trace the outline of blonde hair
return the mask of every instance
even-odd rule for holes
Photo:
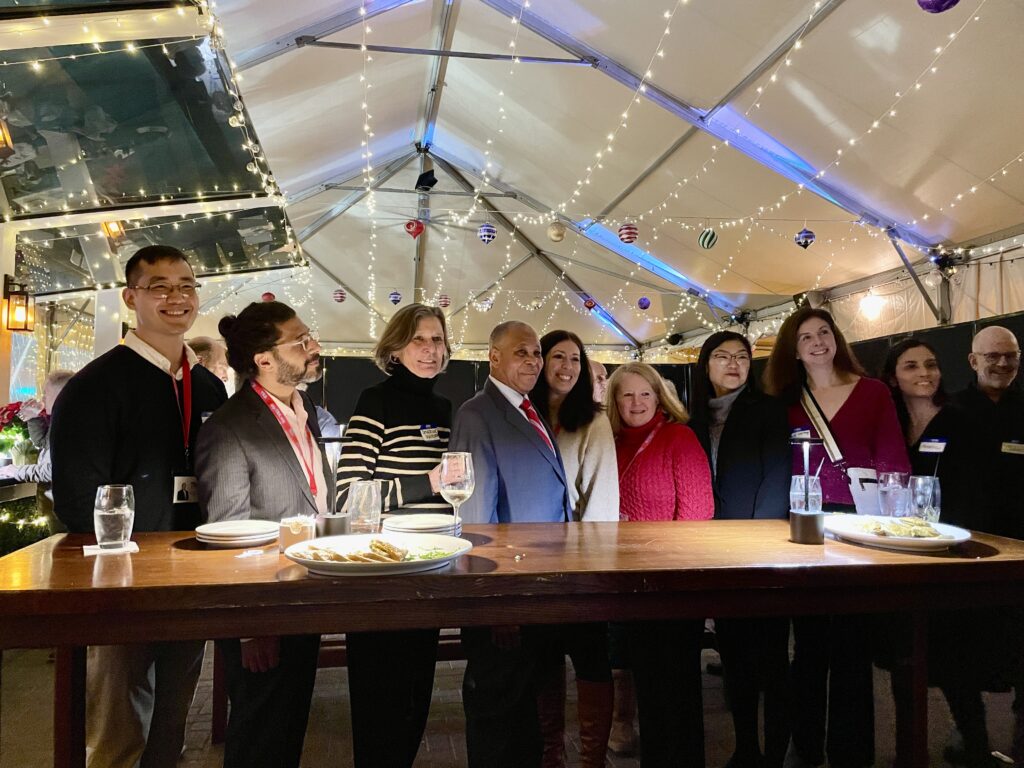
[[[659,407],[665,414],[668,421],[686,424],[689,420],[689,416],[685,408],[676,395],[665,386],[665,381],[653,367],[645,363],[633,362],[618,366],[609,378],[606,399],[606,411],[614,433],[618,433],[623,425],[616,401],[617,394],[622,385],[622,381],[625,376],[631,374],[640,376],[648,383],[659,402]]]
[[[419,321],[426,318],[435,318],[440,322],[444,339],[445,352],[440,370],[444,371],[451,357],[451,352],[445,316],[441,309],[418,303],[413,303],[396,312],[389,321],[382,336],[374,349],[373,358],[378,368],[390,375],[396,365],[392,355],[407,346],[415,336]]]

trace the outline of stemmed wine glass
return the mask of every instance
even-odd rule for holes
[[[454,524],[457,530],[460,524],[459,507],[474,493],[475,483],[472,455],[467,452],[446,452],[442,454],[440,474],[440,483],[441,495],[454,508]]]

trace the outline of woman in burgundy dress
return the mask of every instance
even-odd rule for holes
[[[782,399],[787,406],[791,430],[819,437],[800,399],[804,391],[808,391],[826,419],[848,467],[900,472],[910,472],[906,446],[889,389],[880,381],[867,377],[829,312],[804,306],[788,317],[780,329],[764,377],[766,392]],[[793,700],[792,741],[785,765],[794,768],[824,764],[826,752],[831,766],[838,768],[863,768],[874,763],[874,720],[870,618],[854,616],[794,617]],[[854,512],[854,501],[845,469],[830,462],[822,445],[812,446],[810,464],[812,471],[824,460],[820,474],[824,509]],[[793,472],[803,472],[802,453],[794,451]]]

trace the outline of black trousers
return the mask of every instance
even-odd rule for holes
[[[781,768],[790,738],[789,713],[789,639],[790,623],[788,618],[767,618],[741,619],[716,619],[716,638],[723,665],[723,674],[726,698],[733,719],[736,747],[731,767],[762,766],[766,768]],[[758,733],[758,716],[761,690],[764,694],[763,712],[765,737],[764,758],[762,763]]]
[[[354,759],[356,768],[409,768],[413,764],[423,736],[431,702],[438,643],[439,629],[392,632],[352,633],[346,634]]]
[[[240,642],[236,639],[216,641],[225,663],[225,675],[231,705],[224,750],[224,768],[299,768],[316,674],[320,635],[280,637],[280,659],[277,667],[266,672],[251,672],[242,668]]]
[[[608,644],[608,625],[604,623],[585,623],[583,624],[555,625],[545,628],[549,631],[544,652],[543,665],[560,667],[564,666],[564,658],[567,654],[572,661],[575,677],[579,680],[590,682],[610,682],[612,678]]]
[[[792,691],[792,741],[801,758],[813,764],[823,764],[827,750],[830,765],[836,768],[863,768],[874,763],[874,712],[871,629],[873,616],[848,616],[798,617],[793,619],[794,655],[791,669]]]
[[[466,719],[466,738],[469,768],[533,768],[541,765],[542,745],[536,702],[536,682],[537,668],[550,636],[542,628],[520,627],[520,644],[518,648],[503,650],[494,645],[490,627],[462,628],[462,645],[468,660],[463,685],[463,703]]]
[[[703,619],[686,621],[638,622],[626,625],[629,651],[635,683],[639,716],[642,768],[677,768],[684,766],[704,767],[705,761],[702,686],[700,659],[704,627]]]

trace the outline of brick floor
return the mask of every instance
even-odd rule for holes
[[[8,651],[3,653],[2,696],[0,711],[0,768],[33,768],[51,765],[53,666],[46,651]],[[303,758],[303,768],[335,768],[352,764],[348,722],[347,675],[345,669],[323,669],[318,674]],[[460,689],[464,662],[440,662],[435,676],[435,691],[424,741],[415,768],[443,768],[466,765]],[[221,768],[222,748],[210,744],[212,649],[207,659],[187,725],[186,748],[178,768]],[[723,767],[731,752],[732,740],[731,722],[725,709],[720,677],[704,674],[707,763],[709,768]],[[892,713],[887,674],[876,672],[876,766],[887,768],[892,763]],[[1009,710],[1011,697],[1007,694],[987,694],[989,725],[993,747],[1007,752],[1012,724]],[[929,701],[931,765],[944,765],[940,753],[949,735],[949,713],[939,692],[932,690]],[[578,766],[578,735],[575,725],[575,689],[570,680],[567,719],[567,742],[568,766]],[[607,765],[616,768],[639,768],[638,760],[608,756]],[[705,652],[705,662],[714,658],[713,652]]]

